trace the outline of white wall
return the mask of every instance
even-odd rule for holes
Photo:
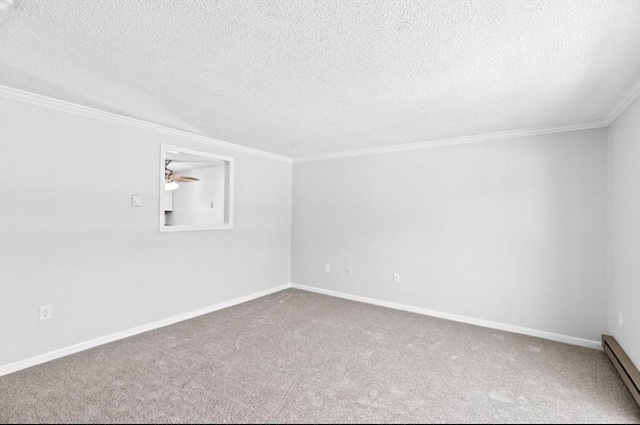
[[[198,225],[221,226],[225,225],[225,183],[226,167],[223,163],[213,166],[184,171],[176,174],[197,178],[199,182],[179,182],[179,188],[172,191],[164,191],[164,196],[173,196],[173,211],[165,217],[166,225]],[[210,207],[212,201],[215,208]]]
[[[606,128],[412,151],[294,164],[293,189],[293,282],[304,285],[432,310],[596,341],[606,328]],[[401,284],[393,284],[393,272],[400,272]],[[331,273],[324,273],[324,263],[331,264]],[[353,268],[353,274],[346,275],[345,267]]]
[[[609,332],[614,336],[637,367],[640,368],[640,99],[636,99],[617,119],[609,128],[609,292],[608,303],[609,323]],[[618,313],[623,313],[623,328],[618,325]]]
[[[171,136],[13,101],[0,99],[1,179],[0,364],[5,365],[74,344],[278,286],[290,282],[291,212],[291,164],[211,147]],[[235,226],[233,230],[160,233],[158,229],[160,146],[162,142],[235,157]],[[38,321],[38,307],[47,304],[53,305],[53,320],[44,322]],[[131,197],[134,193],[143,195],[143,207],[131,207]]]
[[[294,165],[293,206],[291,202],[292,178],[290,164],[207,146],[163,134],[1,99],[1,159],[0,366],[67,346],[291,282],[419,307],[593,340],[606,330],[606,130],[602,129],[299,164]],[[640,354],[640,293],[638,255],[639,162],[638,100],[609,128],[611,280],[609,290],[609,328],[638,365]],[[235,230],[227,231],[160,233],[158,229],[160,142],[235,157]],[[54,306],[54,320],[38,322],[38,305]],[[130,194],[143,194],[143,207],[130,207]],[[625,311],[625,328],[617,328],[617,311]],[[392,284],[392,272],[400,272],[402,283]],[[332,273],[324,273],[324,263],[332,264]],[[355,270],[349,277],[343,272],[347,266]]]

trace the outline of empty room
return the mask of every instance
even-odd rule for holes
[[[0,423],[640,423],[640,0],[0,0]]]

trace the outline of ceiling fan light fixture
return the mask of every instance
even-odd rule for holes
[[[177,182],[173,181],[166,181],[165,186],[165,190],[167,191],[171,191],[179,188],[179,186]]]

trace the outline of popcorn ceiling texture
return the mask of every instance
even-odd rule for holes
[[[168,1],[82,0],[33,1],[17,0],[0,25],[0,84],[169,126],[226,141],[294,157],[509,130],[579,124],[603,118],[615,106],[640,72],[640,1],[454,1],[450,0],[370,1]]]

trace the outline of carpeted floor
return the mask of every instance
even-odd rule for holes
[[[260,299],[53,361],[0,378],[0,421],[6,422],[271,422],[480,423],[587,423],[640,423],[640,410],[603,352],[324,296],[290,289]]]

